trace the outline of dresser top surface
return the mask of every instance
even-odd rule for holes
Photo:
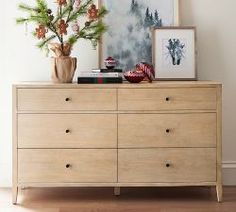
[[[138,84],[125,82],[121,84],[80,84],[74,83],[64,84],[48,82],[44,82],[42,81],[38,82],[34,81],[36,82],[21,82],[15,83],[12,85],[18,88],[66,88],[70,89],[81,88],[129,88],[137,88],[135,89],[142,88],[156,88],[181,87],[216,87],[217,85],[221,85],[221,83],[220,82],[212,81],[154,81],[153,83],[143,82]]]

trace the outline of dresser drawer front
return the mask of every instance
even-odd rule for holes
[[[135,148],[158,147],[216,147],[216,113],[194,113],[192,114],[120,114],[118,117],[118,146],[121,148]]]
[[[117,104],[116,89],[18,89],[18,110],[21,111],[58,111],[81,110],[85,111],[92,110],[99,110],[103,111],[108,110],[117,110]]]
[[[201,110],[206,109],[216,109],[216,88],[177,88],[175,89],[118,89],[118,109],[121,110],[145,110],[143,111],[150,110],[192,110],[197,109]]]
[[[211,182],[216,182],[216,150],[213,148],[203,148],[169,149],[165,149],[161,148],[159,149],[131,149],[133,150],[122,149],[118,150],[118,182],[122,182],[126,183],[130,182],[139,183],[188,183]]]
[[[18,114],[18,147],[21,148],[117,148],[117,114]]]
[[[18,150],[18,182],[21,183],[87,183],[91,182],[92,183],[113,182],[117,182],[117,150],[98,150],[100,149],[92,150],[29,150]]]

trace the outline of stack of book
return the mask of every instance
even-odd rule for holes
[[[123,77],[122,70],[120,69],[95,69],[90,72],[80,72],[77,80],[78,84],[90,84],[94,83],[96,84],[115,83],[122,83],[123,81]]]

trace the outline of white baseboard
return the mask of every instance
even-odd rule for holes
[[[223,164],[222,165],[223,169],[235,169],[236,167],[236,161],[225,161],[221,163]]]
[[[236,186],[236,161],[225,161],[222,163],[223,173],[223,184],[226,185]],[[8,172],[8,166],[5,164],[0,164],[0,170],[5,170],[5,172],[2,172],[0,175],[0,187],[11,187],[11,173]]]
[[[222,165],[223,171],[223,184],[226,185],[234,185],[235,187],[236,183],[236,161],[223,161]]]
[[[0,188],[5,187],[3,188],[7,187],[11,187],[12,181],[11,183],[12,179],[12,176],[11,165],[3,163],[0,163],[0,171],[1,169],[0,178]]]

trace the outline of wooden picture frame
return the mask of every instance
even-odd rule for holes
[[[153,60],[152,63],[155,69],[155,74],[156,80],[197,80],[197,71],[196,58],[197,54],[196,45],[196,27],[164,27],[160,28],[152,28],[152,56]],[[176,53],[177,49],[173,50],[169,50],[170,46],[167,46],[166,43],[168,41],[173,43],[174,40],[182,42],[182,47],[184,53]],[[173,61],[176,60],[176,57],[182,57],[182,62],[180,62],[181,59],[177,59],[180,60],[175,62]],[[164,62],[164,60],[168,60],[168,62]],[[183,55],[181,56],[175,56],[177,55]],[[172,51],[172,56],[170,52]],[[186,35],[183,33],[186,32]],[[192,61],[192,63],[189,62]]]
[[[100,40],[98,47],[98,54],[99,68],[104,68],[104,59],[109,56],[113,56],[112,55],[108,55],[106,54],[104,49],[106,48],[105,45],[106,39],[105,41],[104,35],[103,35]],[[169,26],[179,26],[180,22],[179,1],[180,0],[172,0],[173,2],[174,7],[173,10],[173,23]],[[106,4],[104,4],[106,0],[98,0],[98,5],[99,9],[102,5],[106,6]],[[138,60],[133,64],[134,66],[138,63],[143,61]],[[152,60],[152,51],[150,51],[150,60]],[[150,37],[151,35],[151,27],[149,31],[150,33]],[[151,36],[150,39],[150,45],[152,44],[151,40]],[[133,0],[136,1],[144,1],[142,0]],[[150,63],[152,61],[144,61]],[[158,0],[152,0],[155,2]],[[126,71],[123,69],[122,67],[123,71]],[[116,59],[118,58],[113,57]],[[108,10],[110,9],[108,8],[107,8]],[[130,69],[131,68],[127,69],[130,70]],[[108,26],[109,28],[109,23]],[[118,68],[120,68],[119,66]]]

